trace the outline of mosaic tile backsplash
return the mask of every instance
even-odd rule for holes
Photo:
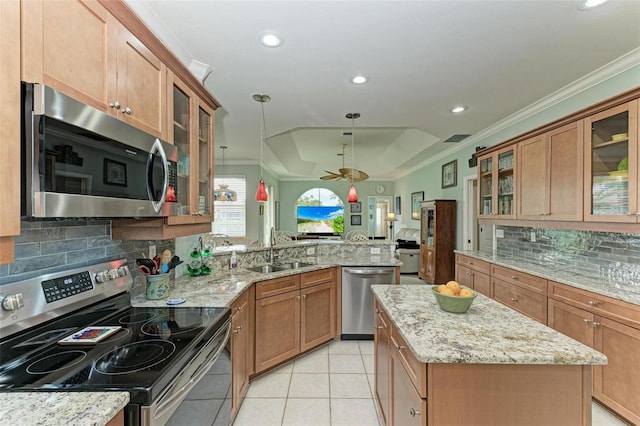
[[[499,226],[495,228],[504,231],[504,238],[496,238],[496,254],[522,258],[541,265],[552,265],[580,275],[594,275],[640,287],[640,234],[614,233],[523,227],[513,227]],[[531,233],[535,233],[535,243],[531,238]]]

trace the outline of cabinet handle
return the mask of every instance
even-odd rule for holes
[[[235,335],[236,334],[238,334],[242,331],[239,329],[238,329],[234,330]]]
[[[378,315],[380,312],[381,312],[379,308],[376,308],[375,311]]]
[[[385,327],[381,325],[377,325],[376,328],[377,329],[382,329]]]
[[[131,115],[132,114],[132,110],[128,107],[124,108],[123,107],[120,111],[128,115]]]
[[[595,329],[596,328],[600,326],[600,323],[594,321],[593,323],[592,321],[592,325]]]
[[[592,306],[593,307],[594,307],[598,306],[598,302],[596,301],[588,301],[588,305]]]
[[[121,105],[117,100],[116,102],[112,103],[111,103],[108,105],[112,108],[120,109]]]
[[[517,297],[512,297],[511,300],[513,302],[518,302],[518,301]]]
[[[405,349],[405,346],[397,344],[395,344],[396,349],[399,350]]]
[[[584,317],[583,321],[585,324],[589,324],[591,321],[589,319],[585,318]]]
[[[416,409],[412,408],[409,410],[409,414],[413,417],[416,417],[416,415],[420,415],[422,413],[418,410],[414,410]]]
[[[469,262],[469,265],[474,265],[474,263],[473,262]]]
[[[516,276],[511,276],[511,279],[516,280],[520,279]]]
[[[474,276],[474,273],[472,272],[469,273],[470,276]]]
[[[299,300],[302,298],[298,295],[297,297],[296,295],[296,299]]]
[[[306,294],[301,296],[303,297],[301,298],[306,299]]]

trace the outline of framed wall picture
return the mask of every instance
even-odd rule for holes
[[[351,225],[361,225],[361,215],[351,215]]]
[[[420,204],[422,200],[423,202],[424,196],[424,191],[418,191],[420,192],[415,192],[411,193],[411,216],[413,220],[420,220]]]
[[[362,212],[361,207],[361,202],[356,202],[354,203],[350,203],[350,213],[360,213]]]
[[[108,185],[127,186],[127,176],[126,165],[127,164],[105,158],[104,161],[104,173],[103,177],[104,183]]]
[[[442,188],[455,187],[457,184],[457,160],[454,160],[448,163],[447,163],[442,166]]]
[[[400,215],[401,213],[401,198],[402,197],[399,196],[395,197],[395,213],[396,215]]]

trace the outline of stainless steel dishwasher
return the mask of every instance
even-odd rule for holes
[[[345,340],[366,339],[373,339],[374,327],[374,302],[371,286],[375,284],[395,284],[395,267],[342,267],[342,330],[341,339]]]

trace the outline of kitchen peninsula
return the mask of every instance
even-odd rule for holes
[[[606,356],[491,299],[479,294],[467,314],[453,314],[442,311],[437,304],[429,286],[376,286],[372,287],[376,298],[376,395],[387,424],[446,425],[544,425],[548,424],[591,425],[591,366],[607,364]]]

